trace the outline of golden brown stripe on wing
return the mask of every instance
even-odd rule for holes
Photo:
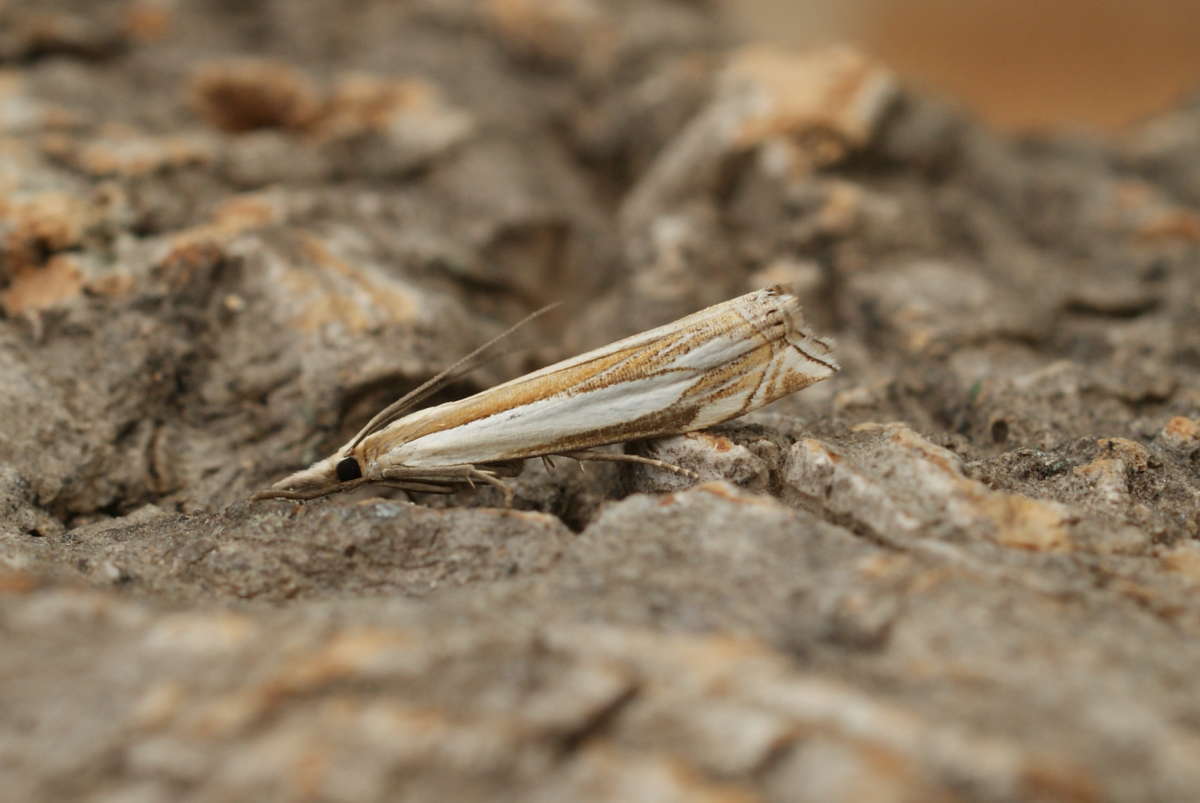
[[[753,372],[765,361],[769,360],[771,349],[769,344],[754,347],[740,356],[717,368],[711,370],[700,377],[682,394],[681,399],[702,406],[731,395],[754,380]]]
[[[438,415],[412,416],[410,422],[403,419],[366,438],[360,447],[365,458],[373,459],[396,445],[409,442],[433,433],[451,429],[550,397],[568,392],[572,388],[588,380],[596,373],[604,371],[636,354],[643,347],[633,346],[610,354],[598,356],[592,360],[522,382],[499,386],[459,401],[442,405]]]
[[[625,359],[611,365],[573,386],[569,390],[571,395],[588,392],[599,389],[631,379],[642,378],[652,373],[656,363],[660,362],[659,353],[672,350],[689,333],[683,332],[672,335],[664,336],[660,342],[652,345],[644,344],[628,352]]]

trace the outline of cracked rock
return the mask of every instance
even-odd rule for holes
[[[989,130],[845,46],[795,53],[737,40],[719,3],[611,0],[245,3],[48,0],[0,3],[0,715],[0,797],[24,801],[770,801],[1184,801],[1200,790],[1200,304],[1197,103],[1185,103],[1113,141],[1060,134],[1017,139]],[[836,338],[837,376],[714,429],[608,448],[678,466],[529,460],[505,477],[513,500],[490,485],[442,495],[371,486],[309,502],[249,502],[249,495],[342,445],[378,411],[535,310],[561,302],[427,399],[440,403],[777,281],[791,284],[814,331]]]

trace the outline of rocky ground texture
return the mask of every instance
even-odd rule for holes
[[[959,111],[899,86],[884,67],[846,48],[799,54],[732,40],[715,4],[695,0],[116,2],[0,3],[0,784],[9,800],[164,801],[709,801],[1196,800],[1200,783],[1200,105],[1183,106],[1110,143],[1079,137],[1016,141],[984,130]],[[798,289],[814,329],[836,337],[843,371],[832,380],[718,429],[633,447],[696,469],[698,485],[644,468],[527,463],[509,510],[494,488],[418,500],[372,491],[305,504],[247,501],[248,494],[339,445],[376,410],[532,309],[562,299],[515,350],[450,388],[455,395],[776,281]]]

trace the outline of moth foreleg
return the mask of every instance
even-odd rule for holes
[[[391,483],[414,484],[425,484],[442,487],[453,484],[465,484],[474,489],[476,480],[499,488],[504,495],[506,506],[512,507],[513,494],[510,488],[496,476],[494,471],[479,468],[470,464],[416,468],[394,467],[382,472],[383,479]]]
[[[698,479],[699,475],[695,472],[668,462],[638,455],[615,452],[605,452],[589,450],[580,450],[569,452],[564,452],[560,455],[582,462],[590,461],[625,462],[652,466],[693,479]]]
[[[389,487],[405,491],[439,494],[446,494],[453,493],[455,489],[450,485],[415,482],[386,481],[379,484]]]

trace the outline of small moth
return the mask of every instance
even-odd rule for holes
[[[582,460],[611,460],[643,463],[690,475],[682,468],[641,456],[595,451],[598,446],[690,432],[735,418],[828,377],[838,370],[830,342],[814,335],[805,325],[797,297],[778,285],[737,297],[666,324],[509,381],[463,399],[407,412],[446,382],[450,375],[493,343],[494,339],[379,413],[352,439],[332,455],[258,493],[255,498],[312,499],[374,482],[415,492],[448,493],[461,486],[482,483],[498,486],[511,502],[511,492],[499,477],[515,474],[524,458],[562,456]]]

